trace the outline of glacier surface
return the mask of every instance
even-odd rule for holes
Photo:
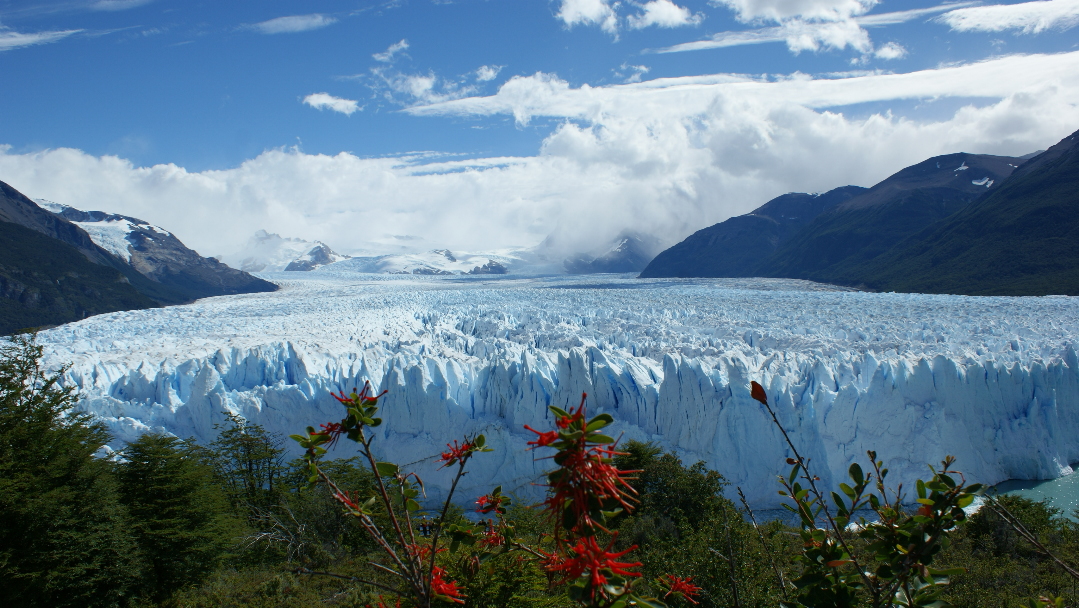
[[[852,460],[865,461],[865,450],[874,448],[892,470],[891,480],[909,485],[948,453],[971,481],[994,483],[1010,478],[1045,479],[1068,473],[1079,458],[1079,297],[1014,298],[862,293],[802,281],[753,279],[643,280],[614,275],[538,277],[436,277],[358,274],[337,263],[309,273],[269,273],[262,276],[283,286],[278,292],[210,298],[183,306],[105,314],[40,333],[48,366],[68,365],[63,381],[79,389],[81,407],[101,418],[114,435],[113,449],[151,429],[210,442],[228,410],[283,435],[341,418],[341,407],[329,394],[370,383],[387,391],[376,445],[382,459],[411,464],[437,498],[449,476],[434,463],[445,443],[468,434],[484,432],[495,452],[478,455],[462,485],[463,497],[476,496],[498,483],[524,496],[536,496],[548,462],[525,448],[532,435],[522,426],[550,427],[547,405],[574,406],[587,390],[589,412],[614,415],[614,435],[657,442],[691,462],[703,460],[764,509],[778,504],[776,477],[789,451],[763,408],[749,397],[749,382],[754,379],[765,386],[785,427],[825,483],[839,483]],[[333,455],[352,455],[344,441]]]

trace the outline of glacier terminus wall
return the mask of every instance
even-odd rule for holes
[[[1009,478],[1044,479],[1067,474],[1079,459],[1079,298],[985,298],[854,292],[802,281],[752,279],[644,280],[608,275],[580,277],[400,277],[335,271],[332,266],[314,272],[265,274],[283,287],[279,292],[210,298],[185,306],[101,315],[41,333],[50,367],[68,366],[63,381],[79,390],[80,407],[98,416],[114,435],[113,450],[151,429],[210,442],[229,411],[283,436],[342,417],[342,409],[329,393],[362,386],[365,380],[386,391],[377,445],[381,458],[408,464],[422,476],[433,499],[445,490],[433,460],[448,441],[483,432],[496,451],[476,456],[462,489],[465,500],[499,483],[523,496],[536,497],[547,462],[525,448],[532,435],[522,425],[551,426],[547,405],[571,406],[587,391],[589,413],[609,412],[617,420],[613,433],[675,449],[687,463],[703,460],[764,509],[778,504],[776,475],[784,471],[788,450],[765,410],[748,395],[751,379],[765,386],[782,422],[825,483],[839,482],[851,462],[873,448],[892,470],[890,480],[910,484],[946,455],[952,454],[969,481],[995,483]],[[353,455],[344,441],[331,456]]]

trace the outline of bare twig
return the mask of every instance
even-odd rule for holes
[[[814,477],[808,469],[808,463],[800,454],[770,405],[765,401],[760,401],[766,408],[774,423],[781,432],[787,444],[795,455],[797,466],[801,468],[804,478],[808,483],[817,503],[823,511],[828,522],[839,543],[850,558],[856,570],[868,589],[874,594],[874,605],[879,602],[879,590],[865,570],[860,564],[856,556],[844,539],[842,531],[832,516],[825,499],[817,487]]]
[[[753,511],[750,507],[740,487],[736,487],[740,500],[746,510],[762,544],[762,548],[768,556],[772,567],[776,575],[784,600],[788,599],[786,583],[775,561],[771,548],[766,541],[755,518]]]
[[[1054,561],[1072,577],[1079,580],[1079,571],[1066,563],[1054,554],[1032,533],[1021,523],[1017,517],[1013,514],[993,496],[985,495],[986,504],[1001,517],[1022,537],[1040,552],[1049,557]]]
[[[320,571],[313,571],[304,567],[298,567],[290,571],[295,574],[300,574],[312,576],[321,576],[346,580],[376,587],[392,593],[400,595],[400,591],[387,585],[353,576]]]

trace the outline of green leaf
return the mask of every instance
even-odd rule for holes
[[[864,483],[864,474],[859,464],[856,462],[850,465],[848,472],[851,478],[855,481],[858,486]]]
[[[614,438],[596,433],[589,435],[588,440],[597,443],[605,444],[614,443]]]
[[[413,512],[419,510],[420,506],[418,502],[410,498],[406,500],[405,505],[406,509]]]
[[[382,477],[388,477],[395,476],[399,473],[399,468],[396,464],[387,462],[376,462],[376,468],[377,474]]]
[[[478,448],[483,448],[485,444],[485,437],[482,433],[474,438],[474,445]]]
[[[974,495],[970,494],[965,494],[959,497],[957,502],[957,506],[961,508],[965,508],[972,504],[974,500]]]

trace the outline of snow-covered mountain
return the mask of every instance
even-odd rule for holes
[[[275,233],[269,233],[264,230],[259,230],[248,240],[243,249],[230,255],[220,256],[221,261],[234,268],[249,272],[310,271],[325,265],[348,259],[350,256],[337,254],[325,244],[319,241],[312,242],[297,238],[282,237]]]
[[[844,291],[815,283],[775,279],[640,280],[603,277],[356,275],[349,260],[311,272],[268,274],[283,287],[279,292],[209,299],[185,306],[102,315],[41,333],[50,366],[70,365],[63,382],[79,389],[81,407],[99,416],[115,436],[114,448],[150,429],[207,442],[229,410],[282,435],[342,417],[342,409],[329,393],[361,386],[366,379],[386,394],[376,446],[380,458],[414,464],[434,499],[449,479],[435,461],[446,443],[469,433],[485,433],[494,452],[477,457],[462,485],[463,497],[478,495],[496,484],[533,497],[548,463],[526,449],[532,435],[521,426],[550,427],[547,405],[571,406],[587,390],[590,413],[609,412],[616,420],[613,431],[627,439],[652,440],[719,471],[760,507],[777,503],[775,477],[789,454],[779,433],[748,391],[751,379],[763,384],[790,434],[827,484],[842,479],[850,463],[874,448],[892,471],[891,480],[908,484],[927,473],[925,466],[951,453],[970,481],[993,483],[1010,478],[1051,478],[1070,471],[1079,458],[1079,298],[980,298]],[[333,456],[351,456],[346,441]]]
[[[520,249],[473,253],[467,252],[454,252],[444,249],[436,249],[425,252],[415,253],[400,253],[370,256],[357,256],[336,266],[345,271],[369,273],[428,275],[479,274],[501,274],[530,275],[559,273],[560,269],[553,265],[537,260],[531,251]]]
[[[563,263],[567,273],[573,274],[616,273],[641,272],[663,248],[662,242],[650,235],[628,231],[619,234],[611,244],[603,250],[591,253],[578,254],[566,259]]]
[[[164,288],[146,294],[163,303],[185,302],[204,297],[259,291],[273,291],[274,285],[243,272],[229,267],[215,259],[204,257],[187,247],[172,232],[136,218],[100,211],[85,211],[43,199],[37,199],[38,206],[74,224],[86,232],[95,244],[112,254],[146,278]]]

